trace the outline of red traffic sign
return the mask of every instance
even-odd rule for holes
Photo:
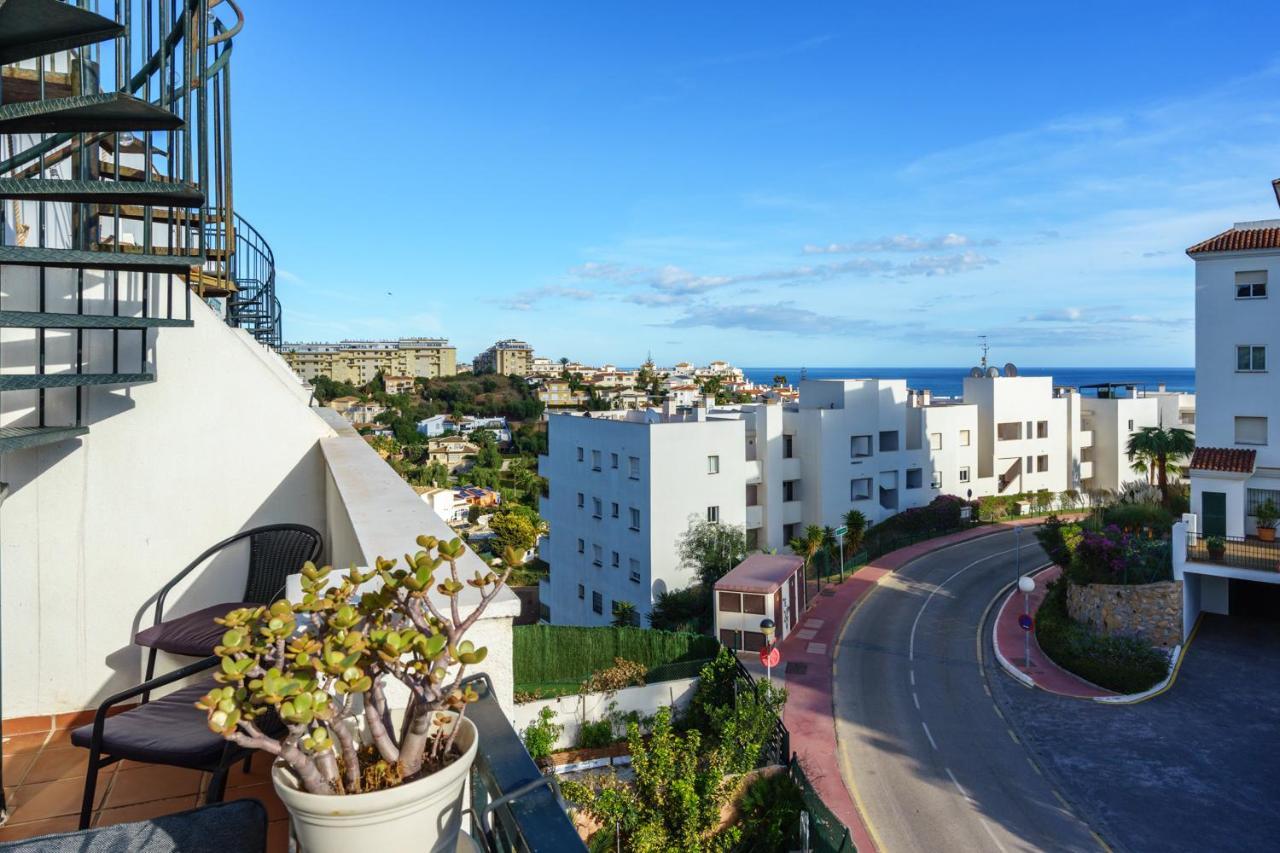
[[[1019,626],[1025,631],[1031,631],[1034,626],[1034,621],[1031,615],[1023,613],[1025,614],[1019,614],[1018,621]]]
[[[763,666],[770,667],[777,666],[781,658],[780,649],[775,645],[760,649],[760,659]]]

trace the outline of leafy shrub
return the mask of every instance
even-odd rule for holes
[[[540,711],[538,719],[531,723],[522,733],[522,738],[525,746],[531,757],[539,759],[548,757],[554,749],[555,745],[563,731],[563,726],[555,722],[556,714],[549,707],[545,707]]]
[[[650,626],[655,629],[676,632],[703,633],[709,629],[711,624],[710,598],[701,585],[695,584],[683,589],[666,591],[658,596],[648,616]]]
[[[1126,532],[1113,525],[1099,532],[1085,531],[1066,568],[1066,575],[1073,583],[1084,585],[1093,583],[1114,584],[1143,584],[1169,580],[1172,576],[1171,550],[1169,541]]]
[[[608,746],[614,742],[613,725],[609,719],[603,719],[598,721],[586,723],[582,725],[578,734],[577,746],[584,749],[599,748]]]
[[[1175,520],[1174,516],[1169,510],[1157,503],[1119,503],[1104,509],[1101,514],[1103,524],[1114,525],[1122,530],[1131,532],[1150,531],[1156,535],[1162,537],[1168,534]]]
[[[910,508],[891,516],[868,530],[863,541],[869,556],[873,558],[894,549],[926,537],[945,533],[962,528],[961,509],[968,504],[964,499],[951,495],[940,495],[926,506]]]
[[[595,673],[583,682],[580,692],[584,693],[614,692],[632,686],[644,684],[648,667],[641,663],[617,657],[612,665]]]
[[[754,851],[769,851],[795,849],[793,839],[799,820],[799,815],[805,806],[802,792],[787,773],[775,773],[755,780],[745,791],[739,803],[739,821],[734,828],[745,843],[742,849]]]
[[[1036,531],[1036,535],[1044,549],[1054,561],[1063,566],[1068,565],[1083,536],[1083,529],[1079,523],[1064,523],[1057,515],[1050,515]]]
[[[649,668],[681,661],[705,660],[713,657],[720,645],[715,638],[691,633],[676,633],[638,628],[569,626],[534,624],[517,626],[513,630],[513,671],[516,689],[527,692],[541,690],[544,695],[553,695],[562,687],[570,693],[576,692],[584,679],[609,666],[619,657],[642,664]]]
[[[1094,633],[1088,627],[1072,621],[1067,610],[1067,579],[1059,578],[1047,587],[1046,596],[1037,613],[1036,638],[1043,651],[1060,666],[1099,686],[1122,693],[1134,693],[1148,690],[1163,679],[1168,671],[1168,661],[1164,654],[1142,639],[1134,636],[1108,636]]]

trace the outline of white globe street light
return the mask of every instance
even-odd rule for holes
[[[1029,609],[1029,595],[1037,588],[1034,579],[1028,575],[1024,575],[1019,578],[1018,587],[1024,596],[1024,615],[1030,618]],[[1029,646],[1031,631],[1029,628],[1024,628],[1024,665],[1028,670],[1030,666],[1029,655]]]

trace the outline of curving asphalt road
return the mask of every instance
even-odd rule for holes
[[[887,576],[857,608],[837,643],[834,705],[842,771],[883,853],[949,850],[1026,850],[1095,851],[1101,848],[1088,826],[1074,816],[1030,758],[995,704],[980,659],[990,642],[985,612],[998,592],[1016,579],[1015,533],[1003,532],[938,550]],[[1021,532],[1023,569],[1042,564],[1046,559],[1030,531]]]

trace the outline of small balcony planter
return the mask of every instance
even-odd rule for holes
[[[1257,528],[1257,533],[1260,540],[1268,542],[1276,541],[1276,525],[1280,517],[1280,510],[1271,499],[1267,499],[1255,509],[1255,513]]]
[[[1222,537],[1212,536],[1205,540],[1206,548],[1210,557],[1214,561],[1221,561],[1225,555],[1226,549],[1225,541]]]
[[[261,749],[274,757],[272,776],[275,789],[289,811],[298,841],[306,853],[379,853],[398,850],[449,851],[456,849],[461,822],[463,793],[478,746],[477,729],[464,713],[478,695],[464,680],[466,668],[482,663],[487,653],[463,638],[520,563],[518,553],[506,551],[502,576],[489,572],[461,579],[457,563],[467,550],[459,539],[444,542],[425,535],[416,541],[422,550],[405,557],[404,567],[380,557],[372,569],[350,568],[344,576],[308,562],[301,569],[302,600],[241,609],[216,620],[227,629],[214,653],[222,659],[217,686],[195,704],[207,714],[210,728],[242,747]],[[384,690],[391,678],[408,690],[407,709],[390,709]],[[480,595],[465,617],[459,595],[469,585]]]

